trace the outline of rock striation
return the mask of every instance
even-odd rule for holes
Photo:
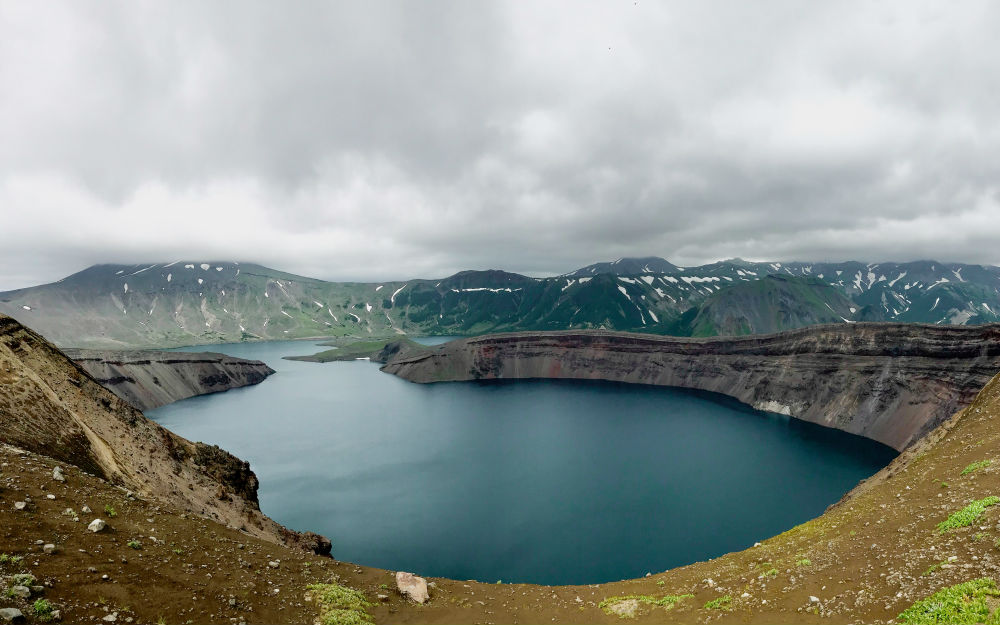
[[[533,332],[490,335],[457,340],[417,354],[387,355],[383,370],[414,382],[544,378],[598,380],[698,389],[730,396],[761,410],[782,414],[861,435],[902,451],[968,403],[1000,369],[1000,325],[961,327],[910,324],[862,323],[815,326],[771,335],[694,339],[602,331]]]
[[[148,410],[193,396],[219,392],[260,383],[275,371],[262,362],[237,358],[217,353],[200,353],[145,351],[107,351],[64,349],[64,353],[78,364],[101,384],[140,410]]]

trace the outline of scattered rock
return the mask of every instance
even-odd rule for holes
[[[397,587],[400,592],[414,601],[423,604],[428,600],[429,596],[426,580],[411,573],[401,571],[396,573],[396,579]]]
[[[88,526],[88,530],[95,533],[99,532],[105,529],[107,525],[105,521],[99,518],[93,520]]]
[[[53,470],[52,476],[55,481],[61,482],[65,482],[65,478],[61,466],[56,466]]]
[[[53,554],[56,550],[56,548],[54,544],[50,543],[43,545],[43,552],[47,554]]]
[[[389,596],[385,594],[377,594],[377,600],[381,602],[385,602],[389,600]]]
[[[107,615],[102,618],[103,621],[112,623],[116,622],[118,615],[117,611]]]
[[[812,603],[819,603],[820,601],[820,599],[818,597],[814,596],[810,596],[808,600]]]
[[[8,596],[16,596],[20,597],[24,599],[28,599],[31,595],[31,590],[25,586],[17,585],[11,587],[7,592]]]
[[[14,507],[16,511],[17,510],[21,511],[25,510],[27,505],[25,501],[19,501],[14,503]]]
[[[18,623],[24,621],[24,617],[20,610],[13,608],[0,609],[0,622],[11,623]]]
[[[271,568],[277,569],[280,565],[280,561],[276,560],[274,561],[269,561],[267,565]]]
[[[46,498],[50,500],[55,500],[56,498],[57,497],[53,494],[48,494],[47,493]]]
[[[91,513],[92,511],[90,507],[86,505],[81,509],[82,513],[87,514]]]

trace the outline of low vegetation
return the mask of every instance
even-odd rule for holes
[[[682,595],[667,595],[659,598],[649,595],[630,595],[611,597],[600,602],[599,606],[606,614],[622,616],[635,616],[622,613],[620,610],[615,610],[616,606],[632,602],[636,604],[646,604],[652,606],[662,607],[669,610],[677,603],[688,598],[693,598],[692,594],[684,594]]]
[[[992,461],[989,459],[985,459],[980,461],[974,462],[965,467],[962,471],[960,475],[963,476],[972,473],[977,470],[991,465]]]
[[[361,625],[370,624],[374,622],[367,609],[373,605],[362,592],[334,583],[312,584],[307,587],[309,594],[319,607],[319,618],[317,622],[321,625]]]
[[[899,621],[913,625],[925,625],[945,623],[954,624],[995,623],[1000,622],[1000,612],[991,611],[988,600],[1000,596],[995,581],[989,578],[980,578],[945,588],[925,599],[915,603],[899,615]]]
[[[725,595],[709,601],[704,604],[704,609],[710,609],[726,611],[731,611],[732,607],[732,599],[730,595]]]
[[[936,529],[939,533],[943,533],[949,530],[969,526],[985,512],[986,508],[1000,503],[1000,497],[994,496],[988,497],[974,501],[962,509],[952,514],[944,521],[938,524]]]
[[[40,621],[47,622],[53,619],[53,607],[49,601],[43,598],[40,598],[35,601],[32,607],[35,615]]]

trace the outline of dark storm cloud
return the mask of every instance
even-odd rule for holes
[[[907,260],[921,258],[997,263],[1000,131],[1000,47],[992,29],[1000,14],[994,3],[846,2],[685,3],[457,2],[4,3],[0,5],[0,193],[4,227],[0,249],[0,289],[61,277],[90,263],[209,258],[252,260],[332,280],[439,276],[464,268],[500,267],[534,274],[558,273],[615,256],[658,254],[685,265],[735,256],[780,260]]]

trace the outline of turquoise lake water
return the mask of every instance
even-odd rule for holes
[[[278,372],[257,386],[189,399],[147,412],[148,416],[186,438],[217,444],[249,462],[259,478],[261,510],[289,528],[315,531],[331,538],[335,558],[367,565],[459,579],[556,584],[596,583],[645,575],[742,549],[822,513],[860,480],[874,474],[897,454],[890,448],[856,436],[756,410],[715,394],[621,384],[548,380],[417,385],[383,373],[369,361],[314,363],[281,360],[281,356],[309,354],[325,349],[310,342],[292,341],[191,347],[179,351],[215,351],[264,361]]]

